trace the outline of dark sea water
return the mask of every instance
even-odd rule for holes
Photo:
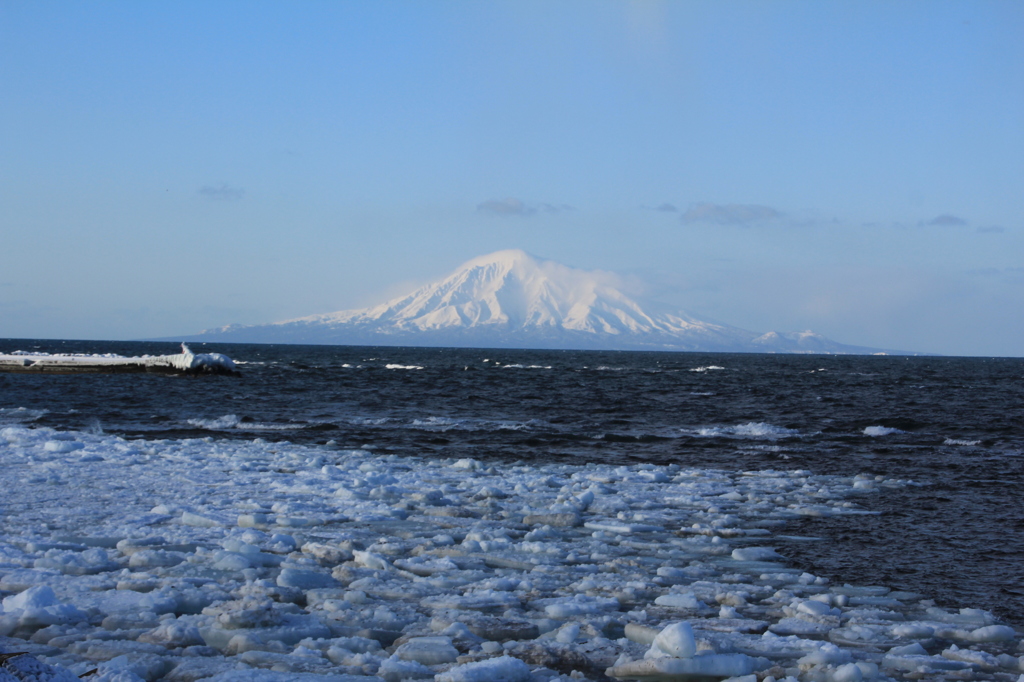
[[[985,607],[1011,623],[1024,625],[1024,359],[947,358],[436,349],[195,344],[193,350],[223,352],[241,362],[242,377],[189,378],[148,375],[0,375],[0,424],[19,422],[61,429],[94,430],[145,439],[204,437],[279,440],[344,448],[369,447],[382,454],[469,457],[495,462],[666,463],[734,470],[803,469],[822,474],[875,474],[915,481],[918,485],[861,497],[859,503],[880,515],[809,519],[792,523],[790,534],[820,537],[821,542],[795,542],[778,547],[798,565],[834,581],[882,585],[926,594],[945,607]],[[0,352],[25,351],[161,354],[178,352],[172,344],[0,340]]]

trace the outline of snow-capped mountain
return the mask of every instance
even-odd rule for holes
[[[281,343],[474,347],[767,352],[865,353],[873,350],[841,345],[811,332],[759,334],[731,326],[700,321],[684,313],[640,304],[617,289],[618,277],[611,273],[575,269],[552,261],[539,259],[519,250],[505,250],[470,260],[447,277],[375,307],[310,316],[271,324],[247,326],[233,325],[205,331],[191,339],[209,341]]]

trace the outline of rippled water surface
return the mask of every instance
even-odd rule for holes
[[[779,549],[813,573],[860,584],[878,584],[925,593],[944,605],[983,607],[1014,623],[1024,625],[1024,359],[871,357],[276,346],[219,344],[202,350],[223,352],[242,362],[243,377],[182,378],[147,375],[0,375],[0,425],[16,423],[80,430],[98,429],[132,438],[217,438],[281,440],[345,448],[368,447],[382,453],[475,458],[494,461],[647,462],[729,469],[801,469],[830,474],[868,473],[913,480],[921,485],[892,492],[866,494],[859,503],[881,515],[809,520],[793,524],[792,534],[819,538],[792,542]],[[0,340],[0,351],[177,353],[172,344]]]

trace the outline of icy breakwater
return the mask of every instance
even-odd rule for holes
[[[65,679],[98,668],[93,680],[358,680],[463,682],[633,679],[648,680],[773,680],[970,679],[1017,680],[1022,670],[1020,635],[984,611],[939,609],[923,595],[890,591],[882,586],[840,586],[790,567],[771,545],[788,521],[799,517],[866,513],[856,504],[859,496],[885,494],[908,483],[865,475],[846,478],[795,471],[732,472],[649,466],[487,465],[472,459],[433,461],[279,443],[202,440],[128,441],[111,436],[11,427],[0,430],[0,652],[29,652],[3,662],[0,679]]]
[[[153,356],[127,357],[114,354],[55,354],[18,351],[8,354],[0,354],[0,371],[42,373],[136,373],[147,372],[152,373],[197,375],[204,374],[216,374],[237,375],[238,371],[234,361],[225,355],[217,353],[194,353],[183,343],[182,352],[178,354]]]

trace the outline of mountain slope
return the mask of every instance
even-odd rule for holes
[[[616,275],[570,268],[555,262],[537,259],[520,250],[507,250],[472,259],[449,276],[375,307],[305,317],[272,324],[248,326],[233,325],[200,333],[193,340],[278,343],[590,349],[785,352],[865,353],[873,350],[837,344],[811,332],[759,334],[734,327],[697,320],[681,312],[644,307],[618,290]]]

